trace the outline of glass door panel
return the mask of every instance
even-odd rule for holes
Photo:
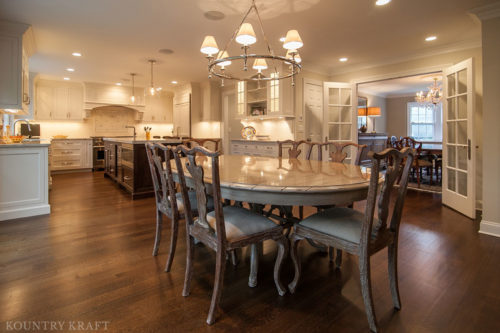
[[[443,143],[443,203],[471,218],[475,218],[475,154],[473,140],[473,119],[474,93],[472,66],[472,58],[444,70],[444,97],[443,106],[447,109],[444,110]]]

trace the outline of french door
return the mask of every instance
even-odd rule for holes
[[[472,59],[468,59],[444,70],[443,75],[444,88],[443,109],[443,165],[442,170],[443,180],[442,199],[444,204],[471,218],[475,218],[475,160],[474,125],[473,121],[474,113],[474,76]]]
[[[325,141],[332,142],[357,142],[357,118],[353,111],[357,103],[356,91],[351,84],[347,83],[331,82],[324,82],[324,102],[323,131],[325,137]],[[353,151],[349,149],[348,154],[346,159],[346,163],[353,163]],[[328,158],[329,153],[323,155],[324,159]],[[330,146],[327,150],[335,149]]]

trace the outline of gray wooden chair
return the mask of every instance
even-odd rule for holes
[[[158,254],[161,237],[163,215],[167,216],[171,221],[171,234],[170,249],[166,265],[165,271],[169,272],[174,258],[176,247],[179,220],[185,219],[185,207],[181,192],[177,192],[171,168],[171,162],[173,159],[173,149],[169,146],[165,146],[159,143],[146,143],[145,146],[155,193],[156,211],[156,232],[153,253],[153,257]],[[194,191],[188,191],[188,197],[193,207],[191,212],[193,216],[197,215],[196,195]],[[213,198],[209,197],[208,206],[213,211]]]
[[[390,286],[395,309],[400,309],[401,305],[398,286],[397,267],[397,253],[399,228],[408,182],[409,172],[415,157],[415,151],[410,148],[405,148],[400,151],[390,148],[380,153],[369,152],[372,163],[371,175],[366,207],[364,214],[353,209],[349,208],[336,207],[319,212],[310,216],[295,226],[295,230],[291,237],[292,247],[291,253],[295,268],[295,275],[293,280],[289,285],[290,292],[295,292],[300,276],[300,263],[297,252],[299,241],[305,238],[309,238],[313,240],[344,251],[359,256],[359,263],[362,294],[370,330],[377,332],[377,324],[372,297],[370,273],[370,257],[387,246],[388,250],[388,266]],[[381,162],[390,156],[390,162],[387,166],[385,178],[377,201],[377,195],[379,188],[379,174]],[[392,188],[399,178],[401,178],[390,222],[388,225],[389,210]],[[373,216],[376,207],[378,212],[378,217]]]
[[[183,296],[188,296],[190,292],[195,238],[216,252],[216,269],[214,286],[211,303],[206,323],[210,325],[215,321],[216,310],[221,297],[224,277],[226,256],[230,251],[271,239],[278,243],[279,248],[274,270],[274,279],[279,294],[284,295],[286,291],[280,280],[280,274],[282,263],[288,252],[288,239],[283,234],[283,228],[262,215],[240,207],[232,206],[223,207],[221,193],[219,171],[219,160],[220,152],[212,152],[200,146],[189,149],[185,145],[181,145],[176,148],[174,156],[181,190],[186,206],[187,259]],[[190,180],[194,185],[196,192],[198,212],[198,218],[194,219],[191,212],[185,175],[182,164],[181,153],[186,157],[184,161]],[[211,174],[206,175],[213,182],[209,188],[205,182],[205,169],[198,163],[204,160],[211,168]],[[214,199],[215,210],[208,214],[207,199],[207,192],[210,188]]]
[[[183,141],[183,145],[185,145],[190,149],[195,147],[196,146],[202,146],[210,150],[217,151],[219,151],[221,140],[220,138],[191,138]]]

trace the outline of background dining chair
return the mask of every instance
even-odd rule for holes
[[[226,256],[230,251],[271,239],[276,241],[279,247],[274,270],[274,279],[279,294],[284,295],[286,291],[280,280],[281,265],[288,252],[288,239],[282,234],[283,228],[262,215],[240,207],[232,206],[223,207],[221,193],[219,171],[219,160],[220,152],[212,152],[200,146],[189,149],[182,144],[176,148],[174,156],[182,194],[186,202],[186,209],[187,257],[184,287],[182,295],[187,297],[190,293],[195,238],[216,252],[216,269],[214,286],[211,303],[207,319],[209,325],[214,324],[216,311],[222,292],[225,268],[225,262]],[[189,208],[188,193],[185,174],[183,168],[182,162],[184,162],[190,178],[196,190],[198,213],[198,218],[194,220]],[[204,178],[211,178],[211,188],[214,200],[215,210],[208,214],[207,201],[207,185]],[[206,162],[206,170],[198,162],[202,157]],[[180,156],[180,153],[187,157],[183,160]]]
[[[422,156],[421,151],[422,153],[422,142],[418,141],[411,137],[403,137],[395,143],[396,149],[401,149],[405,147],[413,148],[416,152],[416,156],[411,167],[412,171],[416,172],[417,185],[420,189],[421,183],[422,173],[422,169],[425,168],[427,169],[427,174],[430,175],[430,181],[432,184],[433,170],[433,166],[432,162],[428,160],[428,156]]]
[[[181,193],[176,191],[176,185],[175,185],[171,168],[171,162],[173,158],[173,150],[169,147],[163,145],[159,143],[146,143],[145,146],[155,193],[156,213],[156,232],[153,252],[153,256],[158,255],[159,245],[161,240],[162,222],[162,216],[165,215],[171,220],[171,235],[170,248],[165,270],[166,272],[170,271],[175,253],[178,233],[178,224],[180,219],[185,219],[185,209],[184,200]],[[194,204],[189,206],[194,208],[192,210],[192,215],[197,216],[196,196],[194,191],[189,191],[188,196],[189,200]],[[213,210],[213,200],[210,196],[209,201],[209,208]]]
[[[212,138],[191,138],[183,141],[183,144],[190,148],[190,149],[195,147],[196,146],[202,146],[210,150],[215,151],[219,151],[221,140],[222,139]]]
[[[397,253],[399,228],[408,182],[409,171],[414,159],[415,153],[412,148],[405,148],[400,151],[389,148],[380,153],[369,152],[372,163],[372,167],[366,207],[364,214],[351,208],[336,207],[319,212],[310,216],[295,226],[294,232],[291,237],[292,249],[291,253],[295,268],[295,275],[293,280],[289,285],[290,292],[295,292],[300,276],[300,261],[297,253],[299,241],[305,238],[309,238],[358,256],[362,294],[370,330],[377,332],[377,324],[372,297],[370,271],[370,257],[387,246],[388,250],[388,266],[390,286],[395,309],[400,309],[401,305],[399,293],[397,271]],[[381,161],[390,160],[386,170],[385,177],[378,200],[377,195],[379,188],[379,174]],[[389,225],[388,221],[392,191],[394,185],[400,178],[400,183],[395,200]],[[377,208],[378,216],[374,217],[375,208]]]

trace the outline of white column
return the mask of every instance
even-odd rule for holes
[[[482,219],[479,232],[482,233],[500,237],[500,133],[499,129],[500,121],[500,98],[498,94],[500,90],[500,1],[496,3],[479,8],[472,11],[481,20],[482,30],[483,96],[483,208]]]

